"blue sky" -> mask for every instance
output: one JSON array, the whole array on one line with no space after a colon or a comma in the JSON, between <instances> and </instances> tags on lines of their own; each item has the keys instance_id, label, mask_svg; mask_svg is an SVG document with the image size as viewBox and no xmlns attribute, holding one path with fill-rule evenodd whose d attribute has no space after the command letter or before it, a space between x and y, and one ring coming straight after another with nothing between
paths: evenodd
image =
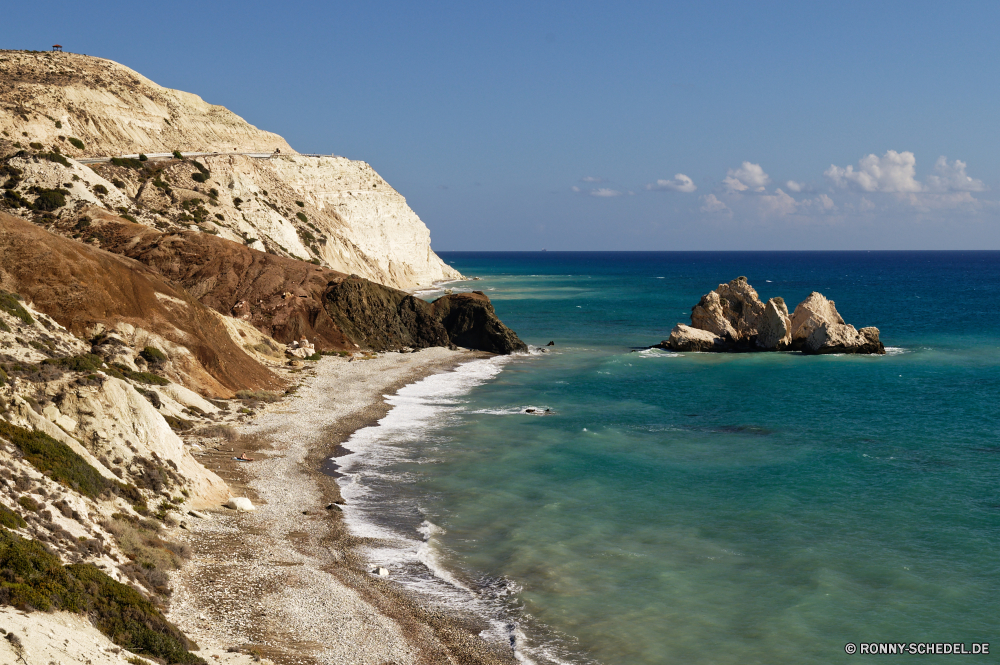
<instances>
[{"instance_id":1,"label":"blue sky","mask_svg":"<svg viewBox=\"0 0 1000 665\"><path fill-rule=\"evenodd\" d=\"M299 151L333 153L367 161L401 192L429 227L438 250L512 249L1000 249L1000 169L997 146L1000 4L926 2L498 3L188 2L23 2L5 8L0 38L2 48L44 48L58 41L72 51L114 59L166 86L193 92L285 137Z\"/></svg>"}]
</instances>

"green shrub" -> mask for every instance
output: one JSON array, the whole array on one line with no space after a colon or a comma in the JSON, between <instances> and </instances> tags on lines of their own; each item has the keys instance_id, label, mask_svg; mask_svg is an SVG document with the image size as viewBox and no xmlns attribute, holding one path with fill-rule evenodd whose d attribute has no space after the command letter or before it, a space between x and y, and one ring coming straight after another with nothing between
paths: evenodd
<instances>
[{"instance_id":1,"label":"green shrub","mask_svg":"<svg viewBox=\"0 0 1000 665\"><path fill-rule=\"evenodd\" d=\"M182 159L183 160L184 158L182 154L179 150L174 150L172 153L173 156L178 159Z\"/></svg>"},{"instance_id":2,"label":"green shrub","mask_svg":"<svg viewBox=\"0 0 1000 665\"><path fill-rule=\"evenodd\" d=\"M41 143L37 142L30 142L29 145L32 149L36 150L40 150L44 147Z\"/></svg>"},{"instance_id":3,"label":"green shrub","mask_svg":"<svg viewBox=\"0 0 1000 665\"><path fill-rule=\"evenodd\" d=\"M37 155L40 158L69 167L70 165L66 158L58 152L53 151L51 152L44 152Z\"/></svg>"},{"instance_id":4,"label":"green shrub","mask_svg":"<svg viewBox=\"0 0 1000 665\"><path fill-rule=\"evenodd\" d=\"M146 345L140 354L147 362L156 363L160 363L166 361L167 359L166 355L156 347Z\"/></svg>"},{"instance_id":5,"label":"green shrub","mask_svg":"<svg viewBox=\"0 0 1000 665\"><path fill-rule=\"evenodd\" d=\"M37 187L33 187L31 191L36 194L36 198L33 204L33 208L38 211L45 211L50 212L66 205L66 197L67 191L62 189L50 189Z\"/></svg>"},{"instance_id":6,"label":"green shrub","mask_svg":"<svg viewBox=\"0 0 1000 665\"><path fill-rule=\"evenodd\" d=\"M139 160L131 158L121 158L113 157L110 161L111 164L115 166L130 168L138 170L143 168L143 164Z\"/></svg>"},{"instance_id":7,"label":"green shrub","mask_svg":"<svg viewBox=\"0 0 1000 665\"><path fill-rule=\"evenodd\" d=\"M58 358L51 358L43 360L41 364L58 366L70 371L90 372L102 369L103 361L100 357L94 354L84 354L79 356L75 356Z\"/></svg>"},{"instance_id":8,"label":"green shrub","mask_svg":"<svg viewBox=\"0 0 1000 665\"><path fill-rule=\"evenodd\" d=\"M27 324L33 324L33 319L30 315L19 302L20 298L15 294L3 291L0 291L0 310L17 318Z\"/></svg>"},{"instance_id":9,"label":"green shrub","mask_svg":"<svg viewBox=\"0 0 1000 665\"><path fill-rule=\"evenodd\" d=\"M91 564L61 565L60 559L37 541L25 539L6 530L0 530L0 603L24 610L63 610L87 615L95 626L116 644L133 652L158 658L168 663L205 665L205 661L188 650L194 646L176 627L169 623L158 609L135 589L115 581Z\"/></svg>"},{"instance_id":10,"label":"green shrub","mask_svg":"<svg viewBox=\"0 0 1000 665\"><path fill-rule=\"evenodd\" d=\"M300 201L296 200L298 201L295 201L296 205L297 205L300 207L304 207L304 202Z\"/></svg>"},{"instance_id":11,"label":"green shrub","mask_svg":"<svg viewBox=\"0 0 1000 665\"><path fill-rule=\"evenodd\" d=\"M219 194L218 190L215 188L211 188L209 191L209 196L213 198L217 198Z\"/></svg>"},{"instance_id":12,"label":"green shrub","mask_svg":"<svg viewBox=\"0 0 1000 665\"><path fill-rule=\"evenodd\" d=\"M22 506L25 509L34 512L38 511L40 507L38 503L28 495L23 495L18 498L18 504Z\"/></svg>"},{"instance_id":13,"label":"green shrub","mask_svg":"<svg viewBox=\"0 0 1000 665\"><path fill-rule=\"evenodd\" d=\"M149 385L167 385L171 382L163 377L153 373L147 372L138 372L128 371L130 372L122 372L128 379Z\"/></svg>"},{"instance_id":14,"label":"green shrub","mask_svg":"<svg viewBox=\"0 0 1000 665\"><path fill-rule=\"evenodd\" d=\"M11 529L24 528L28 525L26 522L19 514L3 505L0 505L0 525Z\"/></svg>"},{"instance_id":15,"label":"green shrub","mask_svg":"<svg viewBox=\"0 0 1000 665\"><path fill-rule=\"evenodd\" d=\"M144 154L139 153L138 159L140 162L144 162L148 161L148 157Z\"/></svg>"},{"instance_id":16,"label":"green shrub","mask_svg":"<svg viewBox=\"0 0 1000 665\"><path fill-rule=\"evenodd\" d=\"M62 125L61 121L57 120L55 122L55 127L59 129L63 128L62 127Z\"/></svg>"},{"instance_id":17,"label":"green shrub","mask_svg":"<svg viewBox=\"0 0 1000 665\"><path fill-rule=\"evenodd\" d=\"M3 368L0 368L0 387L6 385L7 381L7 375ZM7 332L12 332L7 325L0 320L0 330Z\"/></svg>"},{"instance_id":18,"label":"green shrub","mask_svg":"<svg viewBox=\"0 0 1000 665\"><path fill-rule=\"evenodd\" d=\"M100 495L102 491L117 486L99 474L96 469L65 444L39 431L33 431L15 426L5 421L0 421L0 435L18 448L29 463L42 473L51 472L52 479L77 491L93 499Z\"/></svg>"},{"instance_id":19,"label":"green shrub","mask_svg":"<svg viewBox=\"0 0 1000 665\"><path fill-rule=\"evenodd\" d=\"M307 216L303 213L301 212L297 212L296 215L297 218L304 223L308 222Z\"/></svg>"},{"instance_id":20,"label":"green shrub","mask_svg":"<svg viewBox=\"0 0 1000 665\"><path fill-rule=\"evenodd\" d=\"M71 137L67 140L75 147L80 150L85 150L85 145L82 140L74 137Z\"/></svg>"},{"instance_id":21,"label":"green shrub","mask_svg":"<svg viewBox=\"0 0 1000 665\"><path fill-rule=\"evenodd\" d=\"M199 172L197 172L192 174L192 178L195 182L202 183L206 182L209 178L208 174Z\"/></svg>"},{"instance_id":22,"label":"green shrub","mask_svg":"<svg viewBox=\"0 0 1000 665\"><path fill-rule=\"evenodd\" d=\"M98 194L103 195L108 194L108 190L103 184L97 184L93 186L93 191Z\"/></svg>"}]
</instances>

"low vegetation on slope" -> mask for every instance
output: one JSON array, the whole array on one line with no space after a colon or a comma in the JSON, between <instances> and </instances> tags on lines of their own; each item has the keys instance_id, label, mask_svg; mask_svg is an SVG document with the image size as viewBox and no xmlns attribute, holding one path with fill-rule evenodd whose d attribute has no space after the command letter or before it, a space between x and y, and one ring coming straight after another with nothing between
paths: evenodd
<instances>
[{"instance_id":1,"label":"low vegetation on slope","mask_svg":"<svg viewBox=\"0 0 1000 665\"><path fill-rule=\"evenodd\" d=\"M58 557L51 553L39 542L23 538L0 527L0 604L11 605L26 611L38 610L43 611L62 610L88 615L95 626L117 644L131 651L163 660L168 663L205 665L205 661L189 651L193 645L179 630L167 621L159 610L136 590L111 578L91 564L63 565Z\"/></svg>"},{"instance_id":2,"label":"low vegetation on slope","mask_svg":"<svg viewBox=\"0 0 1000 665\"><path fill-rule=\"evenodd\" d=\"M95 499L105 490L117 489L117 485L103 476L68 446L39 431L31 431L0 420L0 436L15 445L32 465L41 472L47 474L57 482L61 483L88 497Z\"/></svg>"}]
</instances>

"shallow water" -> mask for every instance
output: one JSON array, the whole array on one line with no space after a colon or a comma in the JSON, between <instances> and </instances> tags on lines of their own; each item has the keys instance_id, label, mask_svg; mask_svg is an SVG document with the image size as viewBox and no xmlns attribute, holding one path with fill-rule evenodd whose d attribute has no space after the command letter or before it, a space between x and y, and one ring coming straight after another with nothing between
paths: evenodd
<instances>
[{"instance_id":1,"label":"shallow water","mask_svg":"<svg viewBox=\"0 0 1000 665\"><path fill-rule=\"evenodd\" d=\"M548 353L474 363L403 389L383 426L363 430L345 445L357 454L340 459L352 528L386 538L371 554L402 581L442 603L493 616L491 638L515 642L520 658L536 662L669 663L829 663L864 658L843 653L846 642L990 642L1000 624L997 547L1000 543L1000 418L995 407L1000 396L1000 253L865 253L442 254L460 271L483 279L452 286L485 290L503 320L533 346L555 341ZM763 299L780 294L792 307L815 289L832 298L848 323L878 326L890 353L883 357L683 354L634 350L664 339L704 292L738 275L746 275ZM526 406L553 410L546 416L524 414Z\"/></svg>"}]
</instances>

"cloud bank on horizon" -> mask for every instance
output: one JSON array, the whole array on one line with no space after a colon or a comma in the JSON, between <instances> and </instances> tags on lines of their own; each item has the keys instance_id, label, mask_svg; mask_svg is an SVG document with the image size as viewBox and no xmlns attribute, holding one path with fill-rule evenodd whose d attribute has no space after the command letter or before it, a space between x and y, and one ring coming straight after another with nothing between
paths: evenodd
<instances>
[{"instance_id":1,"label":"cloud bank on horizon","mask_svg":"<svg viewBox=\"0 0 1000 665\"><path fill-rule=\"evenodd\" d=\"M916 157L914 152L890 150L880 156L873 153L861 157L855 165L840 166L833 164L815 180L786 180L782 186L777 186L761 164L746 161L731 169L708 192L692 198L689 204L690 211L707 217L756 220L791 218L803 222L897 213L959 212L973 214L1000 207L997 201L974 195L989 191L983 181L968 175L966 163L958 159L950 161L946 156L937 157L931 173L918 179ZM677 172L672 178L656 180L643 186L646 191L693 194L699 189L691 176ZM598 198L614 198L622 195L623 191L606 186L584 190L577 186L571 187L574 192ZM609 183L605 178L585 177L580 180L585 183Z\"/></svg>"}]
</instances>

